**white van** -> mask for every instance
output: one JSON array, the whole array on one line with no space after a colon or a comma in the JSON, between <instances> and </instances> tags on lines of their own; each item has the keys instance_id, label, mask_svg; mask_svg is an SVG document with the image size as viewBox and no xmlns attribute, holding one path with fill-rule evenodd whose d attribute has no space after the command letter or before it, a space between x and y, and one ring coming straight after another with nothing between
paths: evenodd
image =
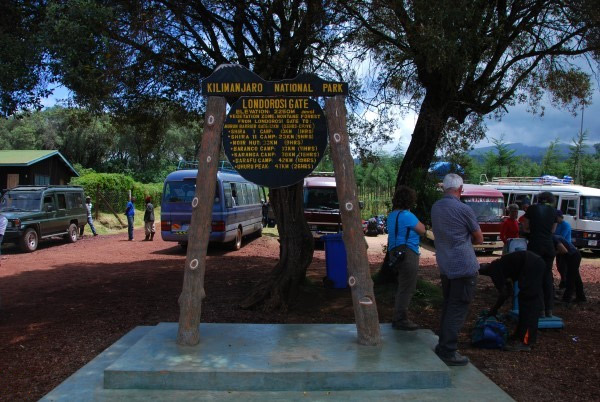
<instances>
[{"instance_id":1,"label":"white van","mask_svg":"<svg viewBox=\"0 0 600 402\"><path fill-rule=\"evenodd\" d=\"M563 212L565 220L569 222L572 227L572 241L576 247L589 249L600 254L600 189L571 184L549 183L540 178L504 177L506 178L495 178L491 181L484 182L480 184L494 188L503 193L505 204L516 204L520 207L523 200L528 197L532 204L536 203L538 194L546 191L550 192L556 197L554 206Z\"/></svg>"}]
</instances>

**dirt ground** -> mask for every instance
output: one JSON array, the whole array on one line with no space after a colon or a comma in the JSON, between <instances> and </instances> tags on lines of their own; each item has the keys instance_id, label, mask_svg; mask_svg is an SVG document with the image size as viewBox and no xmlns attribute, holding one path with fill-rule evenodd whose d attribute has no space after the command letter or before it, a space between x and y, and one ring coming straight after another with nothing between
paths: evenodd
<instances>
[{"instance_id":1,"label":"dirt ground","mask_svg":"<svg viewBox=\"0 0 600 402\"><path fill-rule=\"evenodd\" d=\"M176 244L163 242L158 235L154 242L142 242L142 231L136 231L136 240L128 243L126 234L86 237L72 245L55 239L41 244L39 251L27 255L11 247L4 247L0 270L0 401L32 401L40 398L134 327L178 320L177 298L181 290L185 254ZM573 307L555 307L555 314L564 318L566 329L541 331L536 349L530 353L514 353L471 348L468 340L477 312L494 304L495 292L489 279L482 276L478 284L478 293L461 336L461 351L472 359L475 365L517 400L600 400L600 334L598 322L600 318L600 259L585 253L581 271L589 303ZM288 312L272 313L240 309L238 303L257 281L275 264L279 250L277 239L270 235L247 241L241 251L231 252L223 247L210 247L205 282L207 296L203 304L202 318L204 322L300 323L352 323L354 319L349 290L324 289L320 282L326 271L324 250L317 250L308 273L311 283L304 287L297 302ZM421 326L437 330L440 309L434 306L414 311L413 318ZM424 249L421 260L421 277L439 284L434 252ZM385 236L368 239L370 268L375 273L382 261L381 245L385 243ZM392 311L393 297L377 298L381 323L389 323ZM492 257L480 257L483 261Z\"/></svg>"}]
</instances>

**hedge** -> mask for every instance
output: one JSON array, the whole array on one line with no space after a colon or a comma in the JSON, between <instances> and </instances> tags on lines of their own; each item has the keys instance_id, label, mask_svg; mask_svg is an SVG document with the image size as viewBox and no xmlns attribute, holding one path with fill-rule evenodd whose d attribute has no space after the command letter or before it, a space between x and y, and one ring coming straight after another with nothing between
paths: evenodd
<instances>
[{"instance_id":1,"label":"hedge","mask_svg":"<svg viewBox=\"0 0 600 402\"><path fill-rule=\"evenodd\" d=\"M109 173L97 173L93 172L72 179L70 184L84 187L85 194L90 196L95 206L101 210L108 212L109 210L101 200L96 200L98 190L104 199L108 202L117 213L123 212L126 206L129 189L136 200L135 205L137 209L143 209L145 205L145 196L151 196L155 206L159 206L161 202L163 183L143 183L137 182L131 177L123 174Z\"/></svg>"}]
</instances>

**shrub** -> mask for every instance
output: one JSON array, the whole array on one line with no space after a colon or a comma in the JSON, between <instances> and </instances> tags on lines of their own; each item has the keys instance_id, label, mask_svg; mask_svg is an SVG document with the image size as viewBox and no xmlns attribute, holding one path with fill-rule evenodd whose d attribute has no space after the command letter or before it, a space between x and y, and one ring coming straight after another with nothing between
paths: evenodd
<instances>
[{"instance_id":1,"label":"shrub","mask_svg":"<svg viewBox=\"0 0 600 402\"><path fill-rule=\"evenodd\" d=\"M112 207L115 212L120 213L124 211L127 202L129 189L136 200L135 204L137 209L143 209L145 204L144 200L147 195L151 196L155 207L160 205L162 190L162 183L150 183L146 184L137 182L131 177L123 174L109 173L97 173L93 172L72 179L70 184L82 186L86 194L90 196L94 205L102 211L109 212L110 210L102 200L98 199L100 195Z\"/></svg>"}]
</instances>

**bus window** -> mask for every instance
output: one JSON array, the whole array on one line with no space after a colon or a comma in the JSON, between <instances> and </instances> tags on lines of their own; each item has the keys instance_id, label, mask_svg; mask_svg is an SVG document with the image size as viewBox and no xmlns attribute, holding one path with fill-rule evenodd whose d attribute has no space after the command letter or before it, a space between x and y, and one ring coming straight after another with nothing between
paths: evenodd
<instances>
[{"instance_id":1,"label":"bus window","mask_svg":"<svg viewBox=\"0 0 600 402\"><path fill-rule=\"evenodd\" d=\"M600 197L581 197L581 215L582 219L600 221Z\"/></svg>"},{"instance_id":2,"label":"bus window","mask_svg":"<svg viewBox=\"0 0 600 402\"><path fill-rule=\"evenodd\" d=\"M531 203L531 198L529 194L512 194L514 197L511 203L514 203L518 205L521 210L522 208L522 204L525 199L529 199Z\"/></svg>"},{"instance_id":3,"label":"bus window","mask_svg":"<svg viewBox=\"0 0 600 402\"><path fill-rule=\"evenodd\" d=\"M248 205L249 203L246 185L245 183L238 183L237 186L239 194L239 200L240 204L238 205Z\"/></svg>"},{"instance_id":4,"label":"bus window","mask_svg":"<svg viewBox=\"0 0 600 402\"><path fill-rule=\"evenodd\" d=\"M232 208L233 204L231 186L229 182L224 182L223 185L224 199L226 208Z\"/></svg>"},{"instance_id":5,"label":"bus window","mask_svg":"<svg viewBox=\"0 0 600 402\"><path fill-rule=\"evenodd\" d=\"M195 197L196 183L196 178L191 179L185 179L182 181L173 181L165 183L163 201L170 203L191 203ZM215 198L214 202L218 202L219 194L219 185L217 181L215 193Z\"/></svg>"},{"instance_id":6,"label":"bus window","mask_svg":"<svg viewBox=\"0 0 600 402\"><path fill-rule=\"evenodd\" d=\"M561 205L560 209L563 213L564 214L572 216L576 216L576 200L574 199L564 199L561 201Z\"/></svg>"},{"instance_id":7,"label":"bus window","mask_svg":"<svg viewBox=\"0 0 600 402\"><path fill-rule=\"evenodd\" d=\"M231 194L232 206L234 207L240 205L240 201L239 196L240 195L238 191L239 190L237 185L235 184L237 183L230 183Z\"/></svg>"}]
</instances>

